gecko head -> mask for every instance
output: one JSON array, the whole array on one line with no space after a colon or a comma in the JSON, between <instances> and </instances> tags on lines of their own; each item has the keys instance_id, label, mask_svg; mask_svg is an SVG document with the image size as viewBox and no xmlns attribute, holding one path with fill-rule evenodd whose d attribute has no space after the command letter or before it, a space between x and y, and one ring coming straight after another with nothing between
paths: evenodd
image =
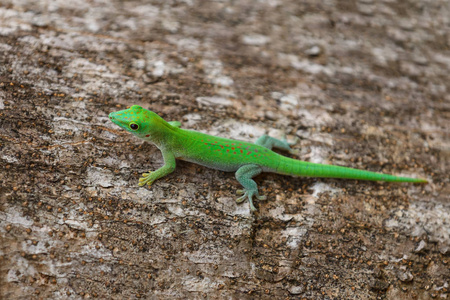
<instances>
[{"instance_id":1,"label":"gecko head","mask_svg":"<svg viewBox=\"0 0 450 300\"><path fill-rule=\"evenodd\" d=\"M121 111L113 112L109 114L109 119L114 123L123 129L131 133L140 138L147 139L151 139L155 132L158 132L159 124L165 121L153 112L142 108L142 106L134 105L129 108Z\"/></svg>"}]
</instances>

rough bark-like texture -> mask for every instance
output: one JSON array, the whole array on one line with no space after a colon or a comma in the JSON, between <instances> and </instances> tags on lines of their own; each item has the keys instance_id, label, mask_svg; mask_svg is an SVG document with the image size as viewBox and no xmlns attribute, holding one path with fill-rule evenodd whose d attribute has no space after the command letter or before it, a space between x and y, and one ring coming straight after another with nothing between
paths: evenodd
<instances>
[{"instance_id":1,"label":"rough bark-like texture","mask_svg":"<svg viewBox=\"0 0 450 300\"><path fill-rule=\"evenodd\" d=\"M162 1L77 0L67 1L1 0L0 9L0 299L78 299L82 298L121 299L145 298L154 299L447 299L449 286L450 208L449 200L450 122L450 9L448 0L324 0ZM114 126L107 118L108 113L137 103L171 120L182 120L183 127L248 141L266 132L274 136L300 137L300 159L429 179L428 185L396 184L288 177L268 173L257 178L261 191L270 200L257 203L259 212L251 214L247 203L239 205L234 202L239 186L233 175L182 162L173 174L154 183L150 189L136 186L140 173L162 166L160 151Z\"/></svg>"}]
</instances>

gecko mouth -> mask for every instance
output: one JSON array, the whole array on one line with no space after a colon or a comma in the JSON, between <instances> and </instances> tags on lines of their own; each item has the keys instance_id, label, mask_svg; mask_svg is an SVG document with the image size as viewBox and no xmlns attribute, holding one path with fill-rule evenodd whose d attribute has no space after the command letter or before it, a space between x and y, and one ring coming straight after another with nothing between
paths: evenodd
<instances>
[{"instance_id":1,"label":"gecko mouth","mask_svg":"<svg viewBox=\"0 0 450 300\"><path fill-rule=\"evenodd\" d=\"M118 120L116 120L116 117L114 112L113 112L109 114L109 119L114 123L118 125L117 122L118 124Z\"/></svg>"}]
</instances>

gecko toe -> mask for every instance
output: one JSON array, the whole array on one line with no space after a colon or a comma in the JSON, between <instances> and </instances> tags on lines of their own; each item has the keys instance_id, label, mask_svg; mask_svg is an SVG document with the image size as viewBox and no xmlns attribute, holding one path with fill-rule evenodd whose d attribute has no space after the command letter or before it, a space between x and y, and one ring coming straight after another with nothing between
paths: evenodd
<instances>
[{"instance_id":1,"label":"gecko toe","mask_svg":"<svg viewBox=\"0 0 450 300\"><path fill-rule=\"evenodd\" d=\"M238 203L242 203L247 197L246 192L244 195L240 197L235 200L237 204Z\"/></svg>"},{"instance_id":2,"label":"gecko toe","mask_svg":"<svg viewBox=\"0 0 450 300\"><path fill-rule=\"evenodd\" d=\"M297 144L300 139L298 139L300 138L296 136L292 142L287 142L289 146L290 145L291 146Z\"/></svg>"},{"instance_id":3,"label":"gecko toe","mask_svg":"<svg viewBox=\"0 0 450 300\"><path fill-rule=\"evenodd\" d=\"M239 194L243 194L244 195L240 197L235 200L237 204L238 203L241 203L248 199L249 203L249 204L251 211L255 211L257 210L254 205L253 202L253 197L255 197L259 200L265 200L266 198L266 196L260 195L256 192L255 191L241 190L237 190L238 195Z\"/></svg>"},{"instance_id":4,"label":"gecko toe","mask_svg":"<svg viewBox=\"0 0 450 300\"><path fill-rule=\"evenodd\" d=\"M252 199L251 195L250 197L249 195L249 205L252 212L257 211L257 210L254 205Z\"/></svg>"},{"instance_id":5,"label":"gecko toe","mask_svg":"<svg viewBox=\"0 0 450 300\"><path fill-rule=\"evenodd\" d=\"M293 155L299 156L300 155L300 151L297 149L290 149L288 152Z\"/></svg>"},{"instance_id":6,"label":"gecko toe","mask_svg":"<svg viewBox=\"0 0 450 300\"><path fill-rule=\"evenodd\" d=\"M263 201L267 199L268 198L264 195L256 195L256 198L259 200Z\"/></svg>"}]
</instances>

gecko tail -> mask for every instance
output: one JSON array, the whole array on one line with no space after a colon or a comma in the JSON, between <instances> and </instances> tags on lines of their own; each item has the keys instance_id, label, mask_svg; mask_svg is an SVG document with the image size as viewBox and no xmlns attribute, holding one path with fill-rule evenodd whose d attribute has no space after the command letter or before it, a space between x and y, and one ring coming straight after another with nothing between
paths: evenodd
<instances>
[{"instance_id":1,"label":"gecko tail","mask_svg":"<svg viewBox=\"0 0 450 300\"><path fill-rule=\"evenodd\" d=\"M428 183L427 179L396 176L387 174L368 171L332 165L327 165L301 161L285 157L279 167L279 172L286 175L311 177L334 178L339 178L374 181L397 182L424 183Z\"/></svg>"}]
</instances>

